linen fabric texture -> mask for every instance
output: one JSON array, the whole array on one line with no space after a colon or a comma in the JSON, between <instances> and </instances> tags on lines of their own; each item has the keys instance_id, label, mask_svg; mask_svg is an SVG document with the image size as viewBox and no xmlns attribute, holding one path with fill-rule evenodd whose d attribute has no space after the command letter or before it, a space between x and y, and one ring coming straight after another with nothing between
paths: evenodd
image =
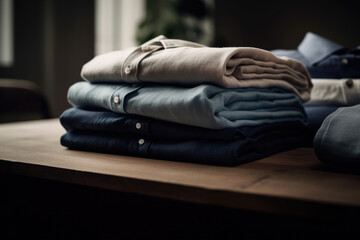
<instances>
[{"instance_id":1,"label":"linen fabric texture","mask_svg":"<svg viewBox=\"0 0 360 240\"><path fill-rule=\"evenodd\" d=\"M75 107L86 109L100 108L119 113L133 114L177 123L200 127L214 129L219 129L232 127L253 126L270 123L293 121L299 121L305 124L308 122L301 99L296 94L288 92L279 88L238 88L228 89L206 84L188 88L178 86L162 85L150 85L134 86L127 84L92 84L88 82L77 82L68 89L68 101Z\"/></svg>"},{"instance_id":2,"label":"linen fabric texture","mask_svg":"<svg viewBox=\"0 0 360 240\"><path fill-rule=\"evenodd\" d=\"M136 84L147 83L176 84L174 85L193 86L205 83L217 85L225 88L256 87L266 88L271 87L280 87L294 92L300 96L303 101L309 100L312 85L308 71L302 63L293 59L277 57L268 51L259 48L243 47L234 47L214 48L187 41L167 38L161 35L138 47L102 54L95 57L83 66L81 73L82 78L90 82L103 82Z\"/></svg>"}]
</instances>

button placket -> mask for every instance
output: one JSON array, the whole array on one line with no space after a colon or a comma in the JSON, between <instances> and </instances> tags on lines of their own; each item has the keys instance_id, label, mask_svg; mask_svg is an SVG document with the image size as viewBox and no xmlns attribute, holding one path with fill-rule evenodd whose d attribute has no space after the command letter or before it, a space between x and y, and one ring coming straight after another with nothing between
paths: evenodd
<instances>
[{"instance_id":1,"label":"button placket","mask_svg":"<svg viewBox=\"0 0 360 240\"><path fill-rule=\"evenodd\" d=\"M145 157L148 155L148 149L150 144L150 140L149 139L139 138L137 141L137 146L136 148L139 155Z\"/></svg>"},{"instance_id":2,"label":"button placket","mask_svg":"<svg viewBox=\"0 0 360 240\"><path fill-rule=\"evenodd\" d=\"M143 145L145 142L145 140L141 138L141 139L138 140L138 143L139 145Z\"/></svg>"},{"instance_id":3,"label":"button placket","mask_svg":"<svg viewBox=\"0 0 360 240\"><path fill-rule=\"evenodd\" d=\"M135 92L139 89L141 88L141 86L135 87L134 87L127 85L120 85L122 86L118 88L114 91L110 100L112 102L111 105L113 111L115 112L126 113L126 108L125 110L126 103L128 100L127 98L130 93Z\"/></svg>"},{"instance_id":4,"label":"button placket","mask_svg":"<svg viewBox=\"0 0 360 240\"><path fill-rule=\"evenodd\" d=\"M115 96L114 98L114 102L115 104L119 104L120 103L120 99L119 96Z\"/></svg>"},{"instance_id":5,"label":"button placket","mask_svg":"<svg viewBox=\"0 0 360 240\"><path fill-rule=\"evenodd\" d=\"M142 134L148 136L149 134L148 127L148 123L146 121L142 121L138 119L133 123L133 132L137 134Z\"/></svg>"},{"instance_id":6,"label":"button placket","mask_svg":"<svg viewBox=\"0 0 360 240\"><path fill-rule=\"evenodd\" d=\"M164 47L162 46L143 45L137 48L128 56L124 62L123 67L123 72L122 76L125 81L129 83L140 82L142 82L137 78L138 72L138 67L139 63L151 53L160 49Z\"/></svg>"},{"instance_id":7,"label":"button placket","mask_svg":"<svg viewBox=\"0 0 360 240\"><path fill-rule=\"evenodd\" d=\"M132 67L131 66L127 66L124 71L126 75L127 75L131 74L132 70Z\"/></svg>"},{"instance_id":8,"label":"button placket","mask_svg":"<svg viewBox=\"0 0 360 240\"><path fill-rule=\"evenodd\" d=\"M112 111L117 112L123 112L122 109L122 101L119 92L117 92L113 94L112 98L112 102L111 107Z\"/></svg>"},{"instance_id":9,"label":"button placket","mask_svg":"<svg viewBox=\"0 0 360 240\"><path fill-rule=\"evenodd\" d=\"M112 97L112 101L111 108L112 106L112 111L117 112L124 113L123 104L124 106L124 95L126 95L126 92L124 91L124 87L120 87L113 92Z\"/></svg>"},{"instance_id":10,"label":"button placket","mask_svg":"<svg viewBox=\"0 0 360 240\"><path fill-rule=\"evenodd\" d=\"M144 46L142 46L141 49L143 52L148 52L152 50L152 48L150 46L146 45Z\"/></svg>"},{"instance_id":11,"label":"button placket","mask_svg":"<svg viewBox=\"0 0 360 240\"><path fill-rule=\"evenodd\" d=\"M343 66L348 65L349 61L347 58L343 58L342 60L341 58L341 62Z\"/></svg>"}]
</instances>

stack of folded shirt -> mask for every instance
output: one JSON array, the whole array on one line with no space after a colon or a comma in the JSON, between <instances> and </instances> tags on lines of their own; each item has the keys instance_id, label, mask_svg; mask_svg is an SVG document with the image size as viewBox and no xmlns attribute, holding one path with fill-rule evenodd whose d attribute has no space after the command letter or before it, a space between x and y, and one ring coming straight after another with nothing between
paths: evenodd
<instances>
[{"instance_id":1,"label":"stack of folded shirt","mask_svg":"<svg viewBox=\"0 0 360 240\"><path fill-rule=\"evenodd\" d=\"M71 149L101 152L179 161L232 166L255 160L302 145L304 141L304 127L308 121L302 103L309 100L312 84L305 66L300 62L290 59L277 57L267 51L256 48L212 48L183 40L167 39L162 35L140 46L100 55L84 65L81 74L85 81L76 83L68 89L68 100L74 107L66 110L60 118L62 124L67 131L61 138L61 144Z\"/></svg>"},{"instance_id":2,"label":"stack of folded shirt","mask_svg":"<svg viewBox=\"0 0 360 240\"><path fill-rule=\"evenodd\" d=\"M322 124L325 118L340 107L353 106L351 105L360 104L360 46L355 49L351 50L332 41L308 31L303 40L296 50L274 50L271 52L278 56L284 56L298 60L305 64L312 78L313 88L311 94L311 99L304 105L309 119L309 125L307 129L309 134L309 140L312 142L316 133Z\"/></svg>"}]
</instances>

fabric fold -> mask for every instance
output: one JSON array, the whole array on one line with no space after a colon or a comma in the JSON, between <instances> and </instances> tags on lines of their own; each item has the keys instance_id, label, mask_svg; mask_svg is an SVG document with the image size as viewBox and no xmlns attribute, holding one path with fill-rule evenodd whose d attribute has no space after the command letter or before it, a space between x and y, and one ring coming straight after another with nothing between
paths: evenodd
<instances>
[{"instance_id":1,"label":"fabric fold","mask_svg":"<svg viewBox=\"0 0 360 240\"><path fill-rule=\"evenodd\" d=\"M301 62L288 58L280 58L265 50L251 47L233 47L215 48L180 40L168 39L160 37L146 44L133 48L107 53L97 56L83 66L81 73L82 78L90 82L133 83L150 83L173 84L187 86L193 86L206 83L228 88L251 87L280 87L294 92L300 96L303 101L309 100L312 84L306 68Z\"/></svg>"},{"instance_id":2,"label":"fabric fold","mask_svg":"<svg viewBox=\"0 0 360 240\"><path fill-rule=\"evenodd\" d=\"M326 163L341 165L355 165L360 166L360 134L359 130L360 124L360 104L349 107L341 107L326 117L320 128L315 135L314 144L314 150L320 160Z\"/></svg>"},{"instance_id":3,"label":"fabric fold","mask_svg":"<svg viewBox=\"0 0 360 240\"><path fill-rule=\"evenodd\" d=\"M277 134L272 135L270 130L266 137L253 141L250 139L243 139L231 142L203 140L177 141L161 140L129 135L124 136L117 134L82 131L73 130L68 132L61 137L61 144L69 149L96 152L125 155L175 161L226 166L234 166L263 158L279 152L301 146L303 142L303 135Z\"/></svg>"},{"instance_id":4,"label":"fabric fold","mask_svg":"<svg viewBox=\"0 0 360 240\"><path fill-rule=\"evenodd\" d=\"M256 126L233 128L226 128L217 130L191 126L187 125L158 120L151 118L118 113L102 110L87 110L76 108L71 108L64 111L60 117L60 121L63 127L68 131L77 130L91 132L119 134L122 135L137 135L157 139L177 141L184 140L212 140L231 141L250 138L252 139L263 138L266 133L270 132L274 134L299 133L305 129L304 125L299 121L291 122L286 122L267 124Z\"/></svg>"},{"instance_id":5,"label":"fabric fold","mask_svg":"<svg viewBox=\"0 0 360 240\"><path fill-rule=\"evenodd\" d=\"M302 102L299 97L280 88L238 88L230 89L222 88L212 85L203 84L195 87L189 88L161 85L146 85L133 87L129 85L113 84L92 84L88 82L77 82L69 88L68 95L68 101L75 107L86 109L100 108L120 113L134 114L177 123L213 129L219 129L231 127L254 126L269 123L292 121L299 121L306 125L307 120Z\"/></svg>"},{"instance_id":6,"label":"fabric fold","mask_svg":"<svg viewBox=\"0 0 360 240\"><path fill-rule=\"evenodd\" d=\"M273 50L270 52L279 57L287 57L302 62L307 68L312 78L331 78L335 79L346 78L358 78L360 75L360 53L359 48L350 49L314 33L308 32L296 50L278 49Z\"/></svg>"}]
</instances>

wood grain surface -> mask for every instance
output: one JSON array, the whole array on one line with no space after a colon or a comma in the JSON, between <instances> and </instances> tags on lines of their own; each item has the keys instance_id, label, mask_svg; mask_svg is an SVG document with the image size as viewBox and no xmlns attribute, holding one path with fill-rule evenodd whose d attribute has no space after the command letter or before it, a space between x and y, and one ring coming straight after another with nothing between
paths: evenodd
<instances>
[{"instance_id":1,"label":"wood grain surface","mask_svg":"<svg viewBox=\"0 0 360 240\"><path fill-rule=\"evenodd\" d=\"M8 174L14 174L102 188L197 203L218 205L226 207L281 214L300 215L329 216L349 214L358 214L360 205L360 175L356 170L340 169L326 165L319 161L311 148L302 148L274 155L270 157L235 167L223 167L125 156L68 150L60 144L60 136L66 132L60 124L58 119L45 120L6 124L0 125L0 172Z\"/></svg>"}]
</instances>

